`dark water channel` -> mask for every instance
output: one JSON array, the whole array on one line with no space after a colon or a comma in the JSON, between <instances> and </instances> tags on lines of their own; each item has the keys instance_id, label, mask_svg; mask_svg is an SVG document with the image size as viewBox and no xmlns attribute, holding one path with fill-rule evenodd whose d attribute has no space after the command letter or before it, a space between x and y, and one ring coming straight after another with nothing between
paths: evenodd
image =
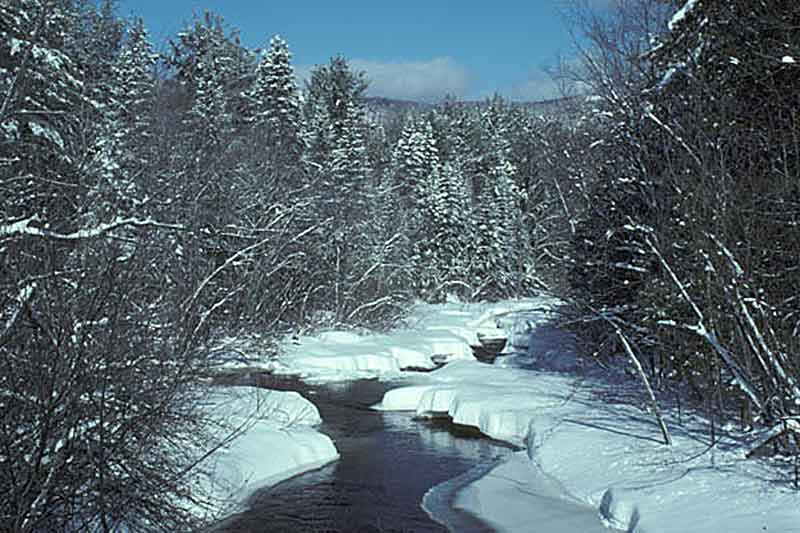
<instances>
[{"instance_id":1,"label":"dark water channel","mask_svg":"<svg viewBox=\"0 0 800 533\"><path fill-rule=\"evenodd\" d=\"M421 504L425 497L426 507L440 520L446 521L451 529L458 532L491 531L486 525L473 516L450 507L456 483L450 483L424 497L431 488L457 477L467 480L481 476L512 450L508 446L481 436L477 431L456 427L446 421L426 421L413 419L412 413L383 412L371 410L370 406L380 401L385 391L405 384L397 381L388 383L370 380L311 386L295 380L279 380L266 376L256 378L258 385L275 389L296 390L318 406L324 423L319 429L333 439L341 455L339 460L319 470L304 474L258 492L251 499L247 510L228 519L220 530L230 533L262 532L442 532L448 529L431 518Z\"/></svg>"}]
</instances>

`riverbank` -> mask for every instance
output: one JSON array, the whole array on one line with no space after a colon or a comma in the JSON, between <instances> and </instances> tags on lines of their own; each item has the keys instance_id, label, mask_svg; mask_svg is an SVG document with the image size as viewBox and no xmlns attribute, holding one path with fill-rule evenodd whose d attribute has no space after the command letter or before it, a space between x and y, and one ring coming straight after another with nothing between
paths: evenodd
<instances>
[{"instance_id":1,"label":"riverbank","mask_svg":"<svg viewBox=\"0 0 800 533\"><path fill-rule=\"evenodd\" d=\"M470 470L487 473L514 450L504 443L483 437L475 430L460 430L443 421L415 420L409 413L378 411L370 409L390 389L398 386L398 382L373 379L310 384L297 379L259 375L251 383L272 389L298 391L302 396L312 399L324 422L316 428L332 439L340 455L338 460L322 468L295 476L274 486L264 487L248 499L246 508L225 520L216 531L220 533L266 533L335 531L350 532L375 531L429 533L447 533L447 528L430 517L447 513L447 523L453 532L490 533L494 531L470 514L452 508L452 492L444 492L445 498L421 506L428 491Z\"/></svg>"},{"instance_id":2,"label":"riverbank","mask_svg":"<svg viewBox=\"0 0 800 533\"><path fill-rule=\"evenodd\" d=\"M494 306L483 314L457 304L444 306L419 305L407 321L389 334L362 336L349 331L328 331L315 336L288 336L281 344L281 356L277 359L252 350L233 339L228 348L217 349L220 374L244 375L251 373L266 373L287 377L298 377L313 383L347 382L367 378L394 379L420 375L402 369L432 370L444 363L460 360L474 360L470 345L478 344L477 333L482 332L489 335L503 334L495 322L496 313L531 307L540 303L533 301L515 301L502 308ZM220 421L220 434L226 434L236 427L241 427L237 438L206 458L197 482L198 492L214 503L214 514L225 516L240 511L253 492L297 475L313 470L338 459L339 453L331 439L317 430L321 420L316 406L297 394L247 387L215 387L205 406L214 420Z\"/></svg>"},{"instance_id":3,"label":"riverbank","mask_svg":"<svg viewBox=\"0 0 800 533\"><path fill-rule=\"evenodd\" d=\"M272 390L248 386L215 386L202 406L219 435L232 435L230 439L201 462L193 489L208 505L195 511L198 515L225 516L241 510L248 499L258 489L275 484L299 474L319 468L339 458L339 453L330 437L316 430L323 421L316 406L296 392Z\"/></svg>"},{"instance_id":4,"label":"riverbank","mask_svg":"<svg viewBox=\"0 0 800 533\"><path fill-rule=\"evenodd\" d=\"M708 422L700 416L681 414L667 406L666 419L674 441L672 446L664 446L655 420L643 407L644 397L636 382L598 369L583 369L575 356L570 337L547 325L546 306L539 306L540 311L502 315L498 322L508 330L514 355L499 358L492 367L472 361L458 361L418 378L418 384L388 391L378 409L413 410L417 416L450 416L455 423L477 427L488 436L526 447L486 476L463 488L455 503L503 531L529 531L533 524L545 531L590 531L582 525L569 530L563 514L550 505L553 515L542 514L533 501L545 495L593 507L609 526L634 533L671 533L704 532L752 533L757 531L800 532L800 493L792 487L791 468L776 468L765 460L745 459L745 453L759 437L755 432L743 433L732 427L716 428L716 441L712 447Z\"/></svg>"},{"instance_id":5,"label":"riverbank","mask_svg":"<svg viewBox=\"0 0 800 533\"><path fill-rule=\"evenodd\" d=\"M378 408L396 410L414 410L419 417L449 415L456 423L478 427L486 435L526 447L483 478L468 485L456 500L456 506L474 513L502 531L526 531L531 524L540 524L543 517L535 514L532 500L542 494L542 478L561 488L562 498L592 507L612 527L636 533L738 532L775 531L784 533L800 531L800 493L792 489L790 480L778 478L778 471L763 462L744 458L743 435L723 434L714 447L709 446L708 431L700 418L689 418L678 424L671 412L666 419L674 440L672 447L661 444L659 431L651 416L638 407L620 403L615 397L626 385L613 385L593 377L577 379L573 376L501 367L482 368L479 363L458 362L427 376L424 384L389 391ZM568 530L542 526L544 531Z\"/></svg>"}]
</instances>

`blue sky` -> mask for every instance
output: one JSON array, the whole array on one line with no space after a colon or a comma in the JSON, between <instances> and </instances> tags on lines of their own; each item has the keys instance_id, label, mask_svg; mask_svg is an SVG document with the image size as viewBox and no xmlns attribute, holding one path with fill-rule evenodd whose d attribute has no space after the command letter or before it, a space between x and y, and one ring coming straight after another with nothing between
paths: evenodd
<instances>
[{"instance_id":1,"label":"blue sky","mask_svg":"<svg viewBox=\"0 0 800 533\"><path fill-rule=\"evenodd\" d=\"M559 18L558 0L497 0L493 1L407 0L274 1L264 0L119 0L120 14L127 17L132 14L143 17L155 42L161 43L181 29L193 14L209 10L221 15L230 25L239 29L244 44L250 48L263 47L272 34L280 34L288 41L298 73L302 76L315 64L325 63L332 55L343 54L355 68L365 70L372 82L370 93L377 96L423 100L437 100L447 92L470 99L486 97L496 92L518 100L535 100L555 96L555 87L540 67L554 63L557 54L570 55L571 39Z\"/></svg>"}]
</instances>

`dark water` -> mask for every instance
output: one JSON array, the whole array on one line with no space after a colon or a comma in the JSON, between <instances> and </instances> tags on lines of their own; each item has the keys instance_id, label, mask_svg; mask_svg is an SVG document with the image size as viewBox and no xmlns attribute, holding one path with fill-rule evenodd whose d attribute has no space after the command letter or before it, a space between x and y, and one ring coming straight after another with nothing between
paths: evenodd
<instances>
[{"instance_id":1,"label":"dark water","mask_svg":"<svg viewBox=\"0 0 800 533\"><path fill-rule=\"evenodd\" d=\"M481 436L477 431L456 427L446 421L428 421L414 420L411 413L382 412L371 410L370 406L380 401L385 391L404 384L400 382L359 381L327 385L310 386L297 381L277 380L265 377L258 384L271 388L298 391L317 405L324 421L320 429L333 439L341 455L340 460L322 469L304 474L258 492L249 503L249 509L227 520L220 530L231 533L260 532L442 532L448 529L432 519L422 507L423 498L434 515L458 532L491 531L487 526L469 514L449 508L455 488L452 483L444 485L445 489L428 491L433 487L460 476L464 479L479 477L511 451L508 446Z\"/></svg>"}]
</instances>

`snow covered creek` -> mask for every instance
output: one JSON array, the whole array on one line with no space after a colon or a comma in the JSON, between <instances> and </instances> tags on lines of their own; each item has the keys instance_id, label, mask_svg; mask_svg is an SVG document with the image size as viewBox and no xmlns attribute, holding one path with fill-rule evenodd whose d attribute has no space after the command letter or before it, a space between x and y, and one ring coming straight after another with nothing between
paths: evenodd
<instances>
[{"instance_id":1,"label":"snow covered creek","mask_svg":"<svg viewBox=\"0 0 800 533\"><path fill-rule=\"evenodd\" d=\"M664 446L652 416L642 406L640 385L619 374L584 367L575 355L574 339L548 321L559 302L544 297L488 304L419 304L404 324L387 333L332 331L287 337L278 356L231 349L221 368L240 376L213 390L208 408L229 421L254 420L241 437L208 459L202 485L228 506L219 531L243 533L253 531L492 531L538 533L608 533L610 526L629 533L753 533L757 532L800 533L800 495L777 468L745 458L746 441L759 435L728 429L710 446L703 416L677 412L667 402L663 407L674 445ZM481 338L508 338L505 352L490 365L475 360L471 349Z\"/></svg>"},{"instance_id":2,"label":"snow covered creek","mask_svg":"<svg viewBox=\"0 0 800 533\"><path fill-rule=\"evenodd\" d=\"M305 473L257 492L249 499L246 510L228 519L220 531L235 533L275 531L406 531L423 532L448 530L434 520L446 522L452 531L493 531L486 524L464 511L452 508L455 492L470 480L485 474L513 449L508 445L485 437L473 429L455 426L444 420L418 420L408 412L386 412L371 409L389 389L402 385L402 381L359 380L332 384L308 385L298 380L263 377L255 378L257 385L273 389L298 391L318 407L323 422L317 429L332 438L340 455L338 460L320 469ZM467 474L457 483L444 483Z\"/></svg>"}]
</instances>

